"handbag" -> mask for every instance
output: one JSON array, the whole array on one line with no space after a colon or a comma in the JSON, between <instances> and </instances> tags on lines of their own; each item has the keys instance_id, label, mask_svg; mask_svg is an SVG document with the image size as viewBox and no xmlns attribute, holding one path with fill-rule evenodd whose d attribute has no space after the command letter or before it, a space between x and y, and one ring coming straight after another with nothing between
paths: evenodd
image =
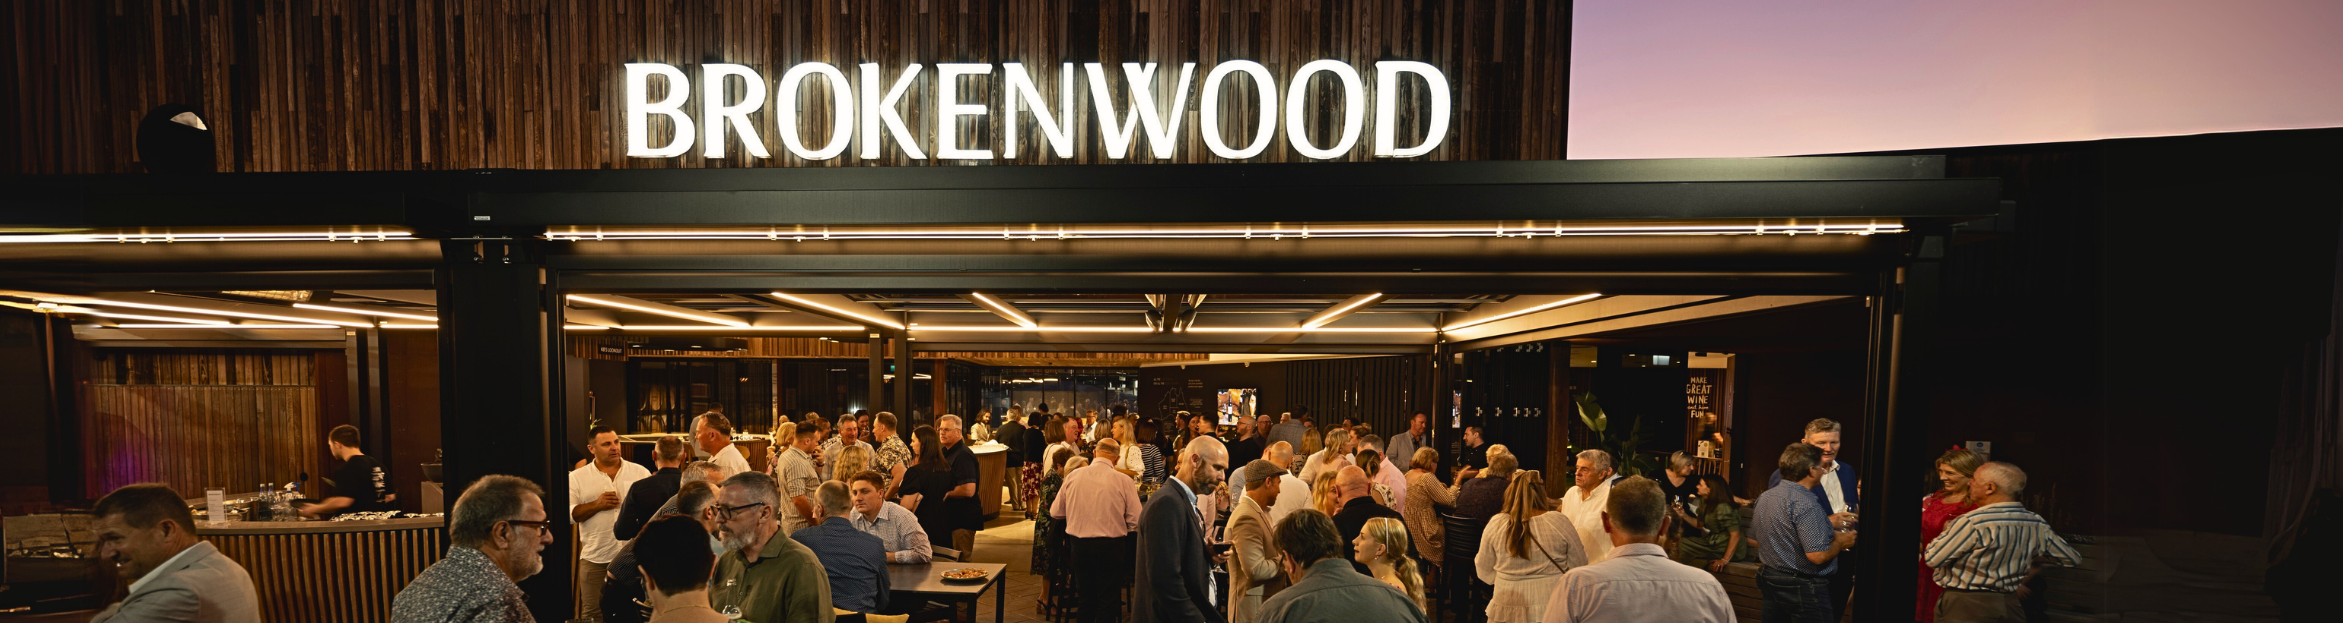
<instances>
[{"instance_id":1,"label":"handbag","mask_svg":"<svg viewBox=\"0 0 2343 623\"><path fill-rule=\"evenodd\" d=\"M1527 529L1524 534L1530 539L1531 543L1549 562L1558 572L1565 572L1569 569L1563 565L1551 555L1551 553L1538 542L1533 529Z\"/></svg>"}]
</instances>

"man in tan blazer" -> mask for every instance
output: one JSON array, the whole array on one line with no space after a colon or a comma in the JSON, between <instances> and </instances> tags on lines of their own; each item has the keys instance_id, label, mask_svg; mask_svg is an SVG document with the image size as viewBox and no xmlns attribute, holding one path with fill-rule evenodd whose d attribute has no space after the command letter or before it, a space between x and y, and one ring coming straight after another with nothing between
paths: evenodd
<instances>
[{"instance_id":1,"label":"man in tan blazer","mask_svg":"<svg viewBox=\"0 0 2343 623\"><path fill-rule=\"evenodd\" d=\"M1230 515L1226 538L1232 545L1233 555L1227 566L1231 577L1232 607L1229 623L1254 623L1264 600L1286 587L1287 581L1280 570L1273 529L1268 519L1269 511L1281 493L1281 480L1287 471L1270 460L1254 460L1241 469L1245 492Z\"/></svg>"},{"instance_id":2,"label":"man in tan blazer","mask_svg":"<svg viewBox=\"0 0 2343 623\"><path fill-rule=\"evenodd\" d=\"M95 615L92 622L142 622L229 623L259 621L255 588L246 570L195 535L192 514L184 499L160 483L123 486L99 501L93 511L101 559L116 565L123 578L133 581L126 597Z\"/></svg>"}]
</instances>

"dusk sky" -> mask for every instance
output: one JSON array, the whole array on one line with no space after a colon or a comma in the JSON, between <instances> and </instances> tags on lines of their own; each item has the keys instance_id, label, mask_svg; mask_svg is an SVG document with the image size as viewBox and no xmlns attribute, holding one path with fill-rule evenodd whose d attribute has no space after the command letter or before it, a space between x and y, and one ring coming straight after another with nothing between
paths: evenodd
<instances>
[{"instance_id":1,"label":"dusk sky","mask_svg":"<svg viewBox=\"0 0 2343 623\"><path fill-rule=\"evenodd\" d=\"M1578 159L1767 156L2046 142L2256 130L2343 126L2343 3L2332 0L2151 0L2080 2L1966 0L1959 2L1875 2L1672 0L1578 0L1575 15L1568 157Z\"/></svg>"}]
</instances>

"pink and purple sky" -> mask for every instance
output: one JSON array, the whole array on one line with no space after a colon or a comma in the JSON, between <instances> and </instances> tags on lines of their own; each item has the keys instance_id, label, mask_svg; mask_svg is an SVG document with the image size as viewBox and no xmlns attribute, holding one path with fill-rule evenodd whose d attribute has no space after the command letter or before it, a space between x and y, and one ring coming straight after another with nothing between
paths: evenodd
<instances>
[{"instance_id":1,"label":"pink and purple sky","mask_svg":"<svg viewBox=\"0 0 2343 623\"><path fill-rule=\"evenodd\" d=\"M2343 0L1961 0L1956 2L1775 0L1578 0L1575 6L1568 156L1577 159L1769 156L2048 142L2238 131L2343 126Z\"/></svg>"}]
</instances>

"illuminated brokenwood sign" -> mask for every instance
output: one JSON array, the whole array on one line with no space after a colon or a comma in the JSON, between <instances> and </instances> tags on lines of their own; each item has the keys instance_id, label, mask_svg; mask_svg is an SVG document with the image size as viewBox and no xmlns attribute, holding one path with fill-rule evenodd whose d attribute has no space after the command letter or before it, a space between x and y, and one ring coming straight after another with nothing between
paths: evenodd
<instances>
[{"instance_id":1,"label":"illuminated brokenwood sign","mask_svg":"<svg viewBox=\"0 0 2343 623\"><path fill-rule=\"evenodd\" d=\"M750 156L770 159L769 138L795 157L816 161L843 157L851 147L858 159L880 159L888 141L912 160L986 160L1018 157L1021 124L1033 123L1047 149L1060 159L1073 159L1076 142L1076 63L1062 63L1057 72L1057 102L1050 102L1032 70L1020 63L946 63L933 65L937 86L924 118L933 123L933 155L905 120L901 106L926 65L912 64L888 76L877 63L860 64L852 82L842 68L818 61L790 66L771 87L754 68L736 64L702 64L697 110L689 109L693 82L684 70L669 64L635 63L625 65L626 155L642 159L684 156L698 143L704 157L724 157L733 136ZM1294 151L1314 160L1348 156L1361 142L1369 109L1376 113L1372 152L1377 157L1408 158L1426 155L1442 144L1451 116L1451 92L1445 75L1430 64L1412 61L1374 62L1375 101L1367 102L1366 79L1353 64L1323 59L1304 64L1285 80L1282 91L1270 69L1251 60L1221 61L1202 77L1196 130L1212 155L1239 161L1264 154L1280 127ZM1110 95L1114 79L1102 63L1082 63L1082 71L1097 121L1096 135L1109 159L1126 159L1142 134L1153 157L1170 160L1181 143L1197 64L1183 62L1166 85L1156 63L1121 63L1126 99ZM1244 74L1256 115L1244 145L1228 144L1222 106L1221 90L1242 88L1230 78ZM1423 81L1426 112L1421 136L1399 137L1400 84L1410 78ZM801 131L801 100L811 81L825 81L829 97L826 119L828 130L817 138ZM960 144L963 120L1000 129L997 148ZM1339 134L1312 138L1306 120L1312 107L1341 117ZM995 92L972 98L959 87L968 77L993 75L998 70ZM1341 89L1341 98L1311 98L1312 79L1331 79ZM674 128L663 144L654 145L653 116L665 118ZM749 117L768 106L772 128L759 128ZM664 97L651 101L654 82L665 87Z\"/></svg>"}]
</instances>

